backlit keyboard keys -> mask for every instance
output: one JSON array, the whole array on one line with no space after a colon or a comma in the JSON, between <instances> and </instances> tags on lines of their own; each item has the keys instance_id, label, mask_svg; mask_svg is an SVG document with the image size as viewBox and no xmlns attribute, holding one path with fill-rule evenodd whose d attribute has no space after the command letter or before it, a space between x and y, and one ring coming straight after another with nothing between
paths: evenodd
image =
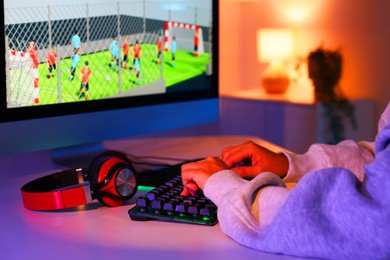
<instances>
[{"instance_id":1,"label":"backlit keyboard keys","mask_svg":"<svg viewBox=\"0 0 390 260\"><path fill-rule=\"evenodd\" d=\"M169 181L165 183L165 186L169 187L171 189L176 186L174 182L173 181Z\"/></svg>"},{"instance_id":2,"label":"backlit keyboard keys","mask_svg":"<svg viewBox=\"0 0 390 260\"><path fill-rule=\"evenodd\" d=\"M184 203L187 205L192 205L194 201L195 200L189 199L184 199L183 202Z\"/></svg>"},{"instance_id":3,"label":"backlit keyboard keys","mask_svg":"<svg viewBox=\"0 0 390 260\"><path fill-rule=\"evenodd\" d=\"M160 186L154 190L161 194L165 193L168 189L168 187L164 185L162 185Z\"/></svg>"},{"instance_id":4,"label":"backlit keyboard keys","mask_svg":"<svg viewBox=\"0 0 390 260\"><path fill-rule=\"evenodd\" d=\"M160 198L165 201L170 201L168 200L172 199L173 196L167 193L166 193L162 195L161 196Z\"/></svg>"},{"instance_id":5,"label":"backlit keyboard keys","mask_svg":"<svg viewBox=\"0 0 390 260\"><path fill-rule=\"evenodd\" d=\"M134 220L141 220L154 219L158 220L207 225L215 225L217 222L217 207L200 192L193 196L185 197L180 195L183 190L181 176L177 176L148 192L137 200L136 207L129 210L130 217Z\"/></svg>"}]
</instances>

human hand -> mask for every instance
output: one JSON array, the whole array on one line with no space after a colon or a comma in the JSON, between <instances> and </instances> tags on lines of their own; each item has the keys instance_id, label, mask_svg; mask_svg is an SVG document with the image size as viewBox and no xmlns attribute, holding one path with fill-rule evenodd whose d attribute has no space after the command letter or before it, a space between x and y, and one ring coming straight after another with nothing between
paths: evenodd
<instances>
[{"instance_id":1,"label":"human hand","mask_svg":"<svg viewBox=\"0 0 390 260\"><path fill-rule=\"evenodd\" d=\"M183 196L189 196L190 194L194 195L199 189L203 190L206 182L209 177L214 174L222 170L229 169L229 168L220 158L209 157L200 161L187 163L182 165L181 170L182 181L184 186L184 188L181 194Z\"/></svg>"},{"instance_id":2,"label":"human hand","mask_svg":"<svg viewBox=\"0 0 390 260\"><path fill-rule=\"evenodd\" d=\"M247 141L239 145L225 148L222 150L220 158L225 162L227 166L245 178L252 178L258 175L259 173L267 171L268 172L272 172L282 177L286 174L288 170L289 164L287 157L283 154L276 153L271 151L264 147L258 145L251 141ZM250 161L251 165L235 166L238 162Z\"/></svg>"}]
</instances>

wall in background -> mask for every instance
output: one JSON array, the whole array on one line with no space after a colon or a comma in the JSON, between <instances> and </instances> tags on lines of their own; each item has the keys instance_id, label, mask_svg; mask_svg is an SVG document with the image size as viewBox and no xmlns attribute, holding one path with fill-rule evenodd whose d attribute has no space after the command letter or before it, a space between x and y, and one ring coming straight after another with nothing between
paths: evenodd
<instances>
[{"instance_id":1,"label":"wall in background","mask_svg":"<svg viewBox=\"0 0 390 260\"><path fill-rule=\"evenodd\" d=\"M256 52L256 31L261 27L280 28L291 28L295 30L297 38L297 55L304 57L312 50L322 44L326 47L333 49L340 48L344 57L343 75L341 85L343 91L347 97L352 99L367 98L373 99L375 103L375 121L377 120L390 99L390 31L388 14L390 13L390 2L385 0L372 1L358 0L286 0L243 1L221 0L220 7L220 55L221 69L220 74L221 94L234 90L254 88L260 87L260 79L262 71L266 68L266 64L260 64L257 59ZM308 11L306 15L291 11L297 6L305 7Z\"/></svg>"},{"instance_id":2,"label":"wall in background","mask_svg":"<svg viewBox=\"0 0 390 260\"><path fill-rule=\"evenodd\" d=\"M240 77L243 72L240 62L241 45L242 43L240 39L241 23L241 7L239 3L220 1L220 11L219 52L220 52L219 57L220 70L219 79L221 88L219 92L224 93L234 90L240 89L242 84L240 81Z\"/></svg>"}]
</instances>

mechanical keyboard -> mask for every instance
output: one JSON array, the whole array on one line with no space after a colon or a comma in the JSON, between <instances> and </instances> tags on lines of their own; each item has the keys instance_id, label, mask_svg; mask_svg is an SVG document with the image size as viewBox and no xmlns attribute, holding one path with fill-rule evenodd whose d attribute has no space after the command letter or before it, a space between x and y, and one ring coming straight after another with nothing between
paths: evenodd
<instances>
[{"instance_id":1,"label":"mechanical keyboard","mask_svg":"<svg viewBox=\"0 0 390 260\"><path fill-rule=\"evenodd\" d=\"M204 196L202 192L192 196L184 197L180 195L183 189L183 186L180 175L173 177L146 193L145 195L138 198L135 206L128 211L129 215L132 220L138 221L155 220L203 225L212 226L218 222L217 217L217 208L215 204Z\"/></svg>"}]
</instances>

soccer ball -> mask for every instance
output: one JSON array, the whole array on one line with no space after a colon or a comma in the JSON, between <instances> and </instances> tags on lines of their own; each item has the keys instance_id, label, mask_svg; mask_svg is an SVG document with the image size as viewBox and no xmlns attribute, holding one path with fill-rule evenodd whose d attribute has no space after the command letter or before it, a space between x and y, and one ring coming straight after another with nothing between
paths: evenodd
<instances>
[{"instance_id":1,"label":"soccer ball","mask_svg":"<svg viewBox=\"0 0 390 260\"><path fill-rule=\"evenodd\" d=\"M106 81L110 81L110 76L107 75L106 77Z\"/></svg>"}]
</instances>

